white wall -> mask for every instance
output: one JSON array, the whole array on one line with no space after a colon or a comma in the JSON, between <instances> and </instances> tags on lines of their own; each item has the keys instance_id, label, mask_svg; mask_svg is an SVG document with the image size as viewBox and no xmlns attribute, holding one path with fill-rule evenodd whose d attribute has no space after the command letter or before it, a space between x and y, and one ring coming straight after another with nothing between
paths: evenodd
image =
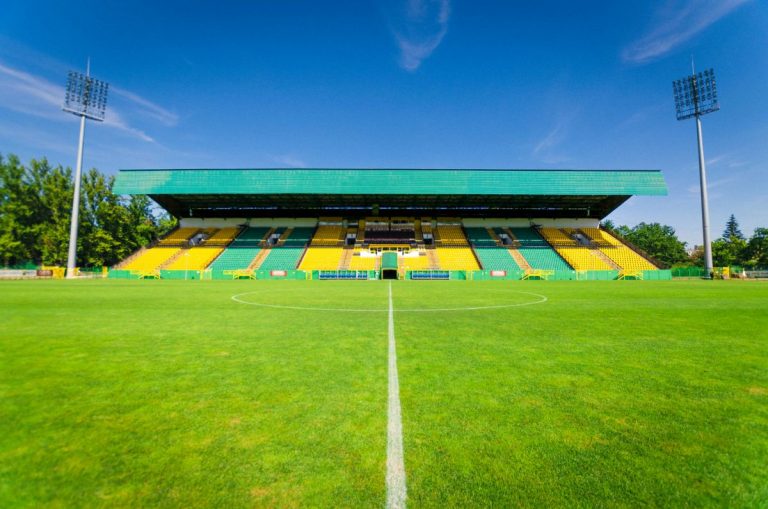
<instances>
[{"instance_id":1,"label":"white wall","mask_svg":"<svg viewBox=\"0 0 768 509\"><path fill-rule=\"evenodd\" d=\"M180 218L180 225L183 227L208 228L217 228L241 226L245 224L256 227L272 227L276 226L293 227L314 227L317 223L317 218L254 218L250 219L244 218L193 218Z\"/></svg>"},{"instance_id":2,"label":"white wall","mask_svg":"<svg viewBox=\"0 0 768 509\"><path fill-rule=\"evenodd\" d=\"M544 227L559 228L599 227L599 219L587 218L535 218L531 219L523 218L490 218L486 219L474 218L468 218L463 220L464 226L471 227L501 227L505 226L514 227L528 227L532 224L538 225Z\"/></svg>"},{"instance_id":3,"label":"white wall","mask_svg":"<svg viewBox=\"0 0 768 509\"><path fill-rule=\"evenodd\" d=\"M232 227L244 225L268 227L278 226L291 227L315 227L319 218L198 218L183 218L179 221L182 227L215 228ZM522 218L490 218L486 219L474 218L463 219L463 225L470 227L501 227L505 226L518 227L529 227L531 223L545 227L566 228L596 227L600 224L598 219L588 218L577 218L573 219L565 218L536 218L532 219Z\"/></svg>"}]
</instances>

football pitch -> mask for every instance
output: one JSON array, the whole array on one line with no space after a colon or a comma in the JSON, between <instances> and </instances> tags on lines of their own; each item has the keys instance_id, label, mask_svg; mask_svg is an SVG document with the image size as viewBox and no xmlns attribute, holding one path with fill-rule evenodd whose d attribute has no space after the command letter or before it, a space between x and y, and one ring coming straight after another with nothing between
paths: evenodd
<instances>
[{"instance_id":1,"label":"football pitch","mask_svg":"<svg viewBox=\"0 0 768 509\"><path fill-rule=\"evenodd\" d=\"M92 280L0 282L0 507L384 507L388 498L388 453L400 435L408 507L695 506L765 507L768 491L768 283L749 281L501 282L161 281ZM396 365L401 422L393 422L391 361Z\"/></svg>"}]
</instances>

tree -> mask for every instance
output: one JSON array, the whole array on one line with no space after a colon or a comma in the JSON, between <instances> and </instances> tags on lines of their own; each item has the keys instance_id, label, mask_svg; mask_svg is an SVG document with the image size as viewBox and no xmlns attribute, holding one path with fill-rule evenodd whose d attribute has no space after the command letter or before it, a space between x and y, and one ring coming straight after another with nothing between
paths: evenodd
<instances>
[{"instance_id":1,"label":"tree","mask_svg":"<svg viewBox=\"0 0 768 509\"><path fill-rule=\"evenodd\" d=\"M744 262L747 243L744 236L740 230L736 217L732 213L726 224L722 237L712 243L712 248L713 262L714 266L722 267L734 265L740 265Z\"/></svg>"},{"instance_id":2,"label":"tree","mask_svg":"<svg viewBox=\"0 0 768 509\"><path fill-rule=\"evenodd\" d=\"M713 265L716 267L725 267L733 265L741 265L743 262L743 254L747 245L746 240L735 238L728 240L724 238L720 238L712 243L712 249Z\"/></svg>"},{"instance_id":3,"label":"tree","mask_svg":"<svg viewBox=\"0 0 768 509\"><path fill-rule=\"evenodd\" d=\"M654 223L649 224L643 222L632 228L621 226L614 231L659 262L669 265L681 264L689 260L686 250L686 243L679 240L676 235L675 230L671 226Z\"/></svg>"},{"instance_id":4,"label":"tree","mask_svg":"<svg viewBox=\"0 0 768 509\"><path fill-rule=\"evenodd\" d=\"M5 266L30 262L61 266L67 261L72 201L74 185L71 169L59 166L52 167L46 159L33 160L25 167L15 155L4 159L0 154L0 263ZM112 265L176 226L176 220L152 205L146 196L119 197L112 192L114 178L93 169L83 175L82 198L80 204L77 266Z\"/></svg>"},{"instance_id":5,"label":"tree","mask_svg":"<svg viewBox=\"0 0 768 509\"><path fill-rule=\"evenodd\" d=\"M30 195L24 181L25 169L20 163L17 157L12 155L7 160L0 156L0 262L5 265L31 260L33 256L29 249L29 239L26 235L34 213Z\"/></svg>"},{"instance_id":6,"label":"tree","mask_svg":"<svg viewBox=\"0 0 768 509\"><path fill-rule=\"evenodd\" d=\"M756 228L753 235L750 239L744 252L745 264L753 267L768 268L768 228Z\"/></svg>"},{"instance_id":7,"label":"tree","mask_svg":"<svg viewBox=\"0 0 768 509\"><path fill-rule=\"evenodd\" d=\"M725 229L723 233L722 238L728 241L731 241L735 239L742 240L746 240L739 228L739 225L736 219L734 214L731 214L728 221L727 221Z\"/></svg>"}]
</instances>

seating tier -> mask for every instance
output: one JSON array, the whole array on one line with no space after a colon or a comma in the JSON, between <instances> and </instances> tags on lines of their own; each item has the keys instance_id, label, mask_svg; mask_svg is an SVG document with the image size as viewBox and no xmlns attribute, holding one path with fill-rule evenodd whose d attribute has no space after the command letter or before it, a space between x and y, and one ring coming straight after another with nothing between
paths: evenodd
<instances>
[{"instance_id":1,"label":"seating tier","mask_svg":"<svg viewBox=\"0 0 768 509\"><path fill-rule=\"evenodd\" d=\"M261 251L260 243L270 228L262 227L249 227L242 231L238 237L219 255L210 267L215 270L238 270L247 269L255 258Z\"/></svg>"},{"instance_id":2,"label":"seating tier","mask_svg":"<svg viewBox=\"0 0 768 509\"><path fill-rule=\"evenodd\" d=\"M506 249L498 247L475 247L475 252L480 261L483 269L488 270L498 270L515 271L521 269Z\"/></svg>"},{"instance_id":3,"label":"seating tier","mask_svg":"<svg viewBox=\"0 0 768 509\"><path fill-rule=\"evenodd\" d=\"M343 252L343 248L337 247L309 247L303 257L299 269L304 270L338 270Z\"/></svg>"},{"instance_id":4,"label":"seating tier","mask_svg":"<svg viewBox=\"0 0 768 509\"><path fill-rule=\"evenodd\" d=\"M472 251L469 247L437 247L436 251L439 262L439 268L443 270L480 270L477 261Z\"/></svg>"},{"instance_id":5,"label":"seating tier","mask_svg":"<svg viewBox=\"0 0 768 509\"><path fill-rule=\"evenodd\" d=\"M542 270L573 270L544 239L533 228L510 228L511 233L516 237L520 244L517 250L533 269Z\"/></svg>"},{"instance_id":6,"label":"seating tier","mask_svg":"<svg viewBox=\"0 0 768 509\"><path fill-rule=\"evenodd\" d=\"M548 242L553 245L557 252L576 270L612 270L614 268L593 252L590 247L579 244L579 242L561 230L554 228L542 228L541 233Z\"/></svg>"},{"instance_id":7,"label":"seating tier","mask_svg":"<svg viewBox=\"0 0 768 509\"><path fill-rule=\"evenodd\" d=\"M625 271L629 271L658 270L655 266L646 259L625 245L606 231L595 228L581 228L582 232L584 233L598 244L598 249Z\"/></svg>"},{"instance_id":8,"label":"seating tier","mask_svg":"<svg viewBox=\"0 0 768 509\"><path fill-rule=\"evenodd\" d=\"M157 247L146 250L123 267L126 270L145 272L156 270L168 260L178 253L182 249L175 247Z\"/></svg>"},{"instance_id":9,"label":"seating tier","mask_svg":"<svg viewBox=\"0 0 768 509\"><path fill-rule=\"evenodd\" d=\"M170 270L200 270L204 269L223 251L223 247L193 247L183 252L169 264L164 268Z\"/></svg>"}]
</instances>

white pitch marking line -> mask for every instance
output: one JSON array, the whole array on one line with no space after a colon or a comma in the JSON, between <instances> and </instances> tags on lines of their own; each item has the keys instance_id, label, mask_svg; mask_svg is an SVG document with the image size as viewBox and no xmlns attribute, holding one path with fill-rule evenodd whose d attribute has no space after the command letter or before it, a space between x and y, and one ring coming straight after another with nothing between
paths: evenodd
<instances>
[{"instance_id":1,"label":"white pitch marking line","mask_svg":"<svg viewBox=\"0 0 768 509\"><path fill-rule=\"evenodd\" d=\"M390 281L389 286L388 335L388 408L386 482L387 494L386 509L406 509L406 480L404 463L402 430L401 407L399 395L399 384L397 366L396 346L394 328L394 315L392 299L392 287Z\"/></svg>"},{"instance_id":2,"label":"white pitch marking line","mask_svg":"<svg viewBox=\"0 0 768 509\"><path fill-rule=\"evenodd\" d=\"M420 313L441 312L480 311L494 309L502 309L540 304L547 302L548 298L546 296L530 292L514 291L509 292L510 293L529 295L539 298L539 300L519 303L484 306L445 308L430 308L410 309L404 308L396 310L398 313L407 312L416 312ZM241 297L252 294L258 294L261 292L246 292L231 296L231 300L243 304L260 307L307 311L347 312L356 313L378 313L387 312L387 309L369 309L308 307L279 305L254 302L242 300Z\"/></svg>"}]
</instances>

